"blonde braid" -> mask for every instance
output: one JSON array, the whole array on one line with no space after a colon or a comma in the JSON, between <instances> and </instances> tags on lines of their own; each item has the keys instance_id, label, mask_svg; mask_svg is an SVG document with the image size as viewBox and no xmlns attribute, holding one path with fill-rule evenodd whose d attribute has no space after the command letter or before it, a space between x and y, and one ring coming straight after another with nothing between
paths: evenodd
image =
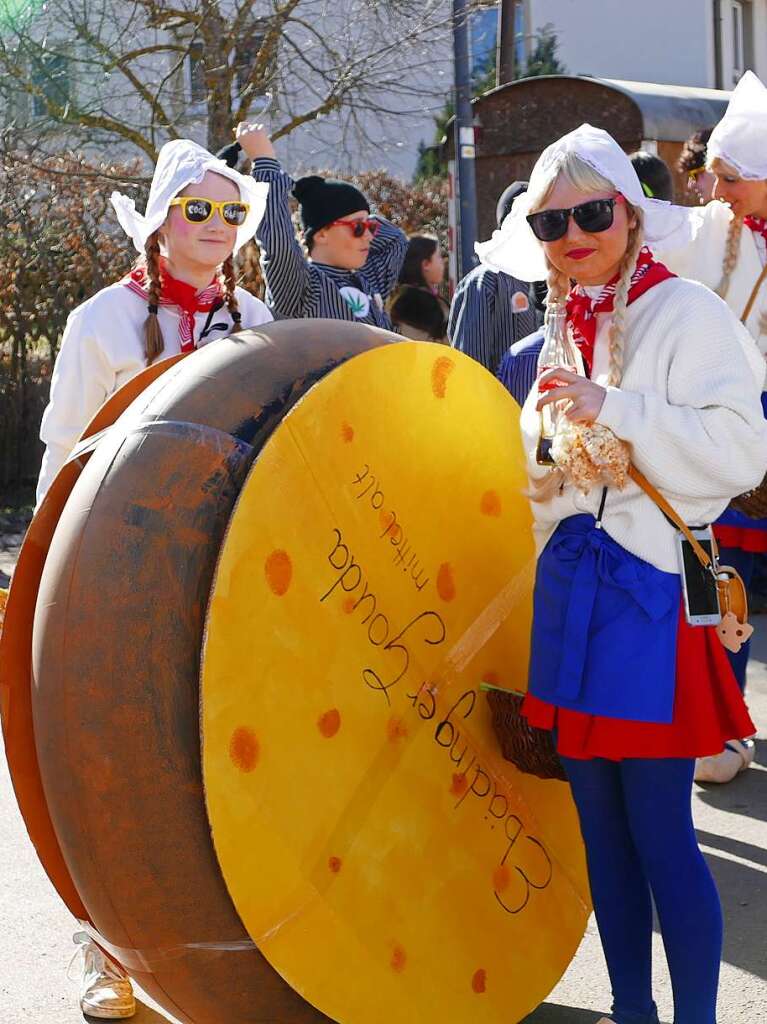
<instances>
[{"instance_id":1,"label":"blonde braid","mask_svg":"<svg viewBox=\"0 0 767 1024\"><path fill-rule=\"evenodd\" d=\"M643 244L643 232L640 216L636 213L637 219L635 226L629 230L626 251L620 265L620 276L616 288L613 306L613 313L609 329L609 367L608 386L619 387L622 379L624 354L624 324L632 275L636 267L637 259Z\"/></svg>"},{"instance_id":2,"label":"blonde braid","mask_svg":"<svg viewBox=\"0 0 767 1024\"><path fill-rule=\"evenodd\" d=\"M149 299L148 306L149 314L144 325L145 353L147 367L164 351L164 339L157 315L161 291L160 258L160 249L158 232L154 231L147 239L145 246L145 254Z\"/></svg>"},{"instance_id":3,"label":"blonde braid","mask_svg":"<svg viewBox=\"0 0 767 1024\"><path fill-rule=\"evenodd\" d=\"M564 484L565 478L561 469L554 467L540 479L530 478L526 495L532 503L542 503L552 500ZM549 313L556 305L563 306L570 291L570 279L566 274L559 270L547 259L549 270L547 280L548 291L546 301L546 309L545 320L548 321Z\"/></svg>"},{"instance_id":4,"label":"blonde braid","mask_svg":"<svg viewBox=\"0 0 767 1024\"><path fill-rule=\"evenodd\" d=\"M240 326L242 318L239 308L235 290L236 288L236 280L233 257L231 253L222 266L221 271L221 275L223 279L224 295L225 301L227 306L235 328Z\"/></svg>"},{"instance_id":5,"label":"blonde braid","mask_svg":"<svg viewBox=\"0 0 767 1024\"><path fill-rule=\"evenodd\" d=\"M567 275L558 269L547 259L549 271L547 277L547 291L545 320L547 322L550 308L557 305L562 306L565 302L570 289L570 281Z\"/></svg>"},{"instance_id":6,"label":"blonde braid","mask_svg":"<svg viewBox=\"0 0 767 1024\"><path fill-rule=\"evenodd\" d=\"M743 218L733 216L729 226L725 249L725 253L722 270L722 277L716 289L716 293L724 300L729 289L732 274L737 264L739 253L740 243L743 227Z\"/></svg>"}]
</instances>

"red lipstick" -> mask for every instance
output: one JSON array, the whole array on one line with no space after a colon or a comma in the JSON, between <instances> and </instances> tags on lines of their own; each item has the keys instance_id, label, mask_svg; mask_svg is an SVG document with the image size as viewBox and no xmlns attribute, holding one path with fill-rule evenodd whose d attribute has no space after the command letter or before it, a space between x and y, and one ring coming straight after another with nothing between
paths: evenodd
<instances>
[{"instance_id":1,"label":"red lipstick","mask_svg":"<svg viewBox=\"0 0 767 1024\"><path fill-rule=\"evenodd\" d=\"M578 260L583 259L595 252L596 250L592 248L576 248L566 253L566 258Z\"/></svg>"}]
</instances>

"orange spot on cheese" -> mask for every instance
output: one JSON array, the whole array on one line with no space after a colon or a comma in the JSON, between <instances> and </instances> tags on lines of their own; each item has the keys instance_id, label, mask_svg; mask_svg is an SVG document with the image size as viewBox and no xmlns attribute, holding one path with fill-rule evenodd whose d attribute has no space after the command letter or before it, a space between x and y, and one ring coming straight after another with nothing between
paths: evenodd
<instances>
[{"instance_id":1,"label":"orange spot on cheese","mask_svg":"<svg viewBox=\"0 0 767 1024\"><path fill-rule=\"evenodd\" d=\"M352 426L348 423L344 422L341 427L341 437L344 442L349 443L354 439L354 430Z\"/></svg>"},{"instance_id":2,"label":"orange spot on cheese","mask_svg":"<svg viewBox=\"0 0 767 1024\"><path fill-rule=\"evenodd\" d=\"M448 602L454 599L456 591L452 568L449 563L444 563L439 566L436 584L438 594L442 600Z\"/></svg>"},{"instance_id":3,"label":"orange spot on cheese","mask_svg":"<svg viewBox=\"0 0 767 1024\"><path fill-rule=\"evenodd\" d=\"M317 725L321 735L327 738L331 738L335 736L339 730L341 722L340 712L334 708L323 713L317 721Z\"/></svg>"},{"instance_id":4,"label":"orange spot on cheese","mask_svg":"<svg viewBox=\"0 0 767 1024\"><path fill-rule=\"evenodd\" d=\"M407 957L405 950L399 945L395 945L393 949L390 964L391 967L394 971L399 973L403 971L406 965Z\"/></svg>"},{"instance_id":5,"label":"orange spot on cheese","mask_svg":"<svg viewBox=\"0 0 767 1024\"><path fill-rule=\"evenodd\" d=\"M474 972L472 979L472 988L475 993L480 994L484 993L486 990L486 973L485 969L481 968Z\"/></svg>"},{"instance_id":6,"label":"orange spot on cheese","mask_svg":"<svg viewBox=\"0 0 767 1024\"><path fill-rule=\"evenodd\" d=\"M335 856L331 856L328 861L328 866L331 872L336 873L340 872L342 865L342 858Z\"/></svg>"},{"instance_id":7,"label":"orange spot on cheese","mask_svg":"<svg viewBox=\"0 0 767 1024\"><path fill-rule=\"evenodd\" d=\"M498 892L502 892L508 887L510 879L510 871L506 865L500 865L493 871L493 879L494 889Z\"/></svg>"},{"instance_id":8,"label":"orange spot on cheese","mask_svg":"<svg viewBox=\"0 0 767 1024\"><path fill-rule=\"evenodd\" d=\"M455 796L462 796L466 791L468 785L466 775L465 773L454 773L452 777L452 782L450 788L451 794Z\"/></svg>"},{"instance_id":9,"label":"orange spot on cheese","mask_svg":"<svg viewBox=\"0 0 767 1024\"><path fill-rule=\"evenodd\" d=\"M388 720L387 727L387 734L390 741L394 742L407 736L408 730L403 719L397 716L393 716Z\"/></svg>"},{"instance_id":10,"label":"orange spot on cheese","mask_svg":"<svg viewBox=\"0 0 767 1024\"><path fill-rule=\"evenodd\" d=\"M230 739L229 748L229 755L232 762L241 772L248 773L253 771L257 763L260 749L258 740L254 732L249 728L242 726L234 730Z\"/></svg>"},{"instance_id":11,"label":"orange spot on cheese","mask_svg":"<svg viewBox=\"0 0 767 1024\"><path fill-rule=\"evenodd\" d=\"M292 562L287 552L283 550L275 550L267 557L265 564L265 575L270 588L275 595L283 597L290 587L292 576Z\"/></svg>"},{"instance_id":12,"label":"orange spot on cheese","mask_svg":"<svg viewBox=\"0 0 767 1024\"><path fill-rule=\"evenodd\" d=\"M454 368L455 364L453 360L445 356L440 356L435 361L432 367L431 379L432 390L436 398L443 398L446 396L447 382L450 375Z\"/></svg>"},{"instance_id":13,"label":"orange spot on cheese","mask_svg":"<svg viewBox=\"0 0 767 1024\"><path fill-rule=\"evenodd\" d=\"M500 677L498 672L492 670L484 673L482 681L491 685L495 686L500 685Z\"/></svg>"},{"instance_id":14,"label":"orange spot on cheese","mask_svg":"<svg viewBox=\"0 0 767 1024\"><path fill-rule=\"evenodd\" d=\"M501 500L499 494L493 490L488 490L481 496L480 507L481 513L486 516L495 517L500 517L502 510Z\"/></svg>"},{"instance_id":15,"label":"orange spot on cheese","mask_svg":"<svg viewBox=\"0 0 767 1024\"><path fill-rule=\"evenodd\" d=\"M347 614L351 614L354 610L355 604L356 602L354 597L348 597L342 602L342 607L343 611Z\"/></svg>"}]
</instances>

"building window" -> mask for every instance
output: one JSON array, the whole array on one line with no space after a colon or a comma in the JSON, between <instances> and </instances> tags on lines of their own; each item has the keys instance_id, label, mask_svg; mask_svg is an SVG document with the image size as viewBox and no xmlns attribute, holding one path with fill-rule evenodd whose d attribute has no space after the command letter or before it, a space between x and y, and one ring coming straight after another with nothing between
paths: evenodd
<instances>
[{"instance_id":1,"label":"building window","mask_svg":"<svg viewBox=\"0 0 767 1024\"><path fill-rule=\"evenodd\" d=\"M33 59L31 73L31 80L36 90L33 96L32 109L34 117L42 117L48 113L48 104L51 103L62 108L66 107L71 97L68 61L64 55L43 52Z\"/></svg>"},{"instance_id":2,"label":"building window","mask_svg":"<svg viewBox=\"0 0 767 1024\"><path fill-rule=\"evenodd\" d=\"M733 82L736 83L744 73L745 68L744 43L744 15L742 3L735 0L732 4L732 50L733 72Z\"/></svg>"},{"instance_id":3,"label":"building window","mask_svg":"<svg viewBox=\"0 0 767 1024\"><path fill-rule=\"evenodd\" d=\"M233 86L236 96L241 96L248 85L254 67L258 59L260 50L264 40L264 33L258 29L251 29L249 34L240 41L236 49L234 67L235 72ZM257 93L261 94L265 91L259 88ZM266 72L267 76L271 69L267 68Z\"/></svg>"},{"instance_id":4,"label":"building window","mask_svg":"<svg viewBox=\"0 0 767 1024\"><path fill-rule=\"evenodd\" d=\"M748 0L731 0L731 23L732 45L731 53L732 65L732 83L736 84L747 69L753 69L754 65L753 8L753 4Z\"/></svg>"},{"instance_id":5,"label":"building window","mask_svg":"<svg viewBox=\"0 0 767 1024\"><path fill-rule=\"evenodd\" d=\"M486 85L488 77L492 75L495 69L498 32L498 14L495 8L490 8L472 14L469 21L469 38L471 74L474 85Z\"/></svg>"},{"instance_id":6,"label":"building window","mask_svg":"<svg viewBox=\"0 0 767 1024\"><path fill-rule=\"evenodd\" d=\"M525 6L524 2L516 2L514 12L514 45L515 51L514 58L515 66L521 74L527 63L526 16Z\"/></svg>"},{"instance_id":7,"label":"building window","mask_svg":"<svg viewBox=\"0 0 767 1024\"><path fill-rule=\"evenodd\" d=\"M191 104L198 106L207 103L207 86L205 80L205 67L203 58L204 50L202 43L195 41L190 44L187 61L188 67L189 89L189 97Z\"/></svg>"}]
</instances>

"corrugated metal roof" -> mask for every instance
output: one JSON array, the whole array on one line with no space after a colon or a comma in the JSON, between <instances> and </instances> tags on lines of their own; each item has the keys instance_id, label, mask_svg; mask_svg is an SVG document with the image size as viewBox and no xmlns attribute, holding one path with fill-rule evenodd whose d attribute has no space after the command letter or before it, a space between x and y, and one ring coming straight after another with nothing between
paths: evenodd
<instances>
[{"instance_id":1,"label":"corrugated metal roof","mask_svg":"<svg viewBox=\"0 0 767 1024\"><path fill-rule=\"evenodd\" d=\"M723 116L731 94L722 90L663 84L596 78L592 80L623 93L633 100L640 109L644 125L644 138L660 141L678 141L686 138L693 132L701 128L713 127Z\"/></svg>"}]
</instances>

